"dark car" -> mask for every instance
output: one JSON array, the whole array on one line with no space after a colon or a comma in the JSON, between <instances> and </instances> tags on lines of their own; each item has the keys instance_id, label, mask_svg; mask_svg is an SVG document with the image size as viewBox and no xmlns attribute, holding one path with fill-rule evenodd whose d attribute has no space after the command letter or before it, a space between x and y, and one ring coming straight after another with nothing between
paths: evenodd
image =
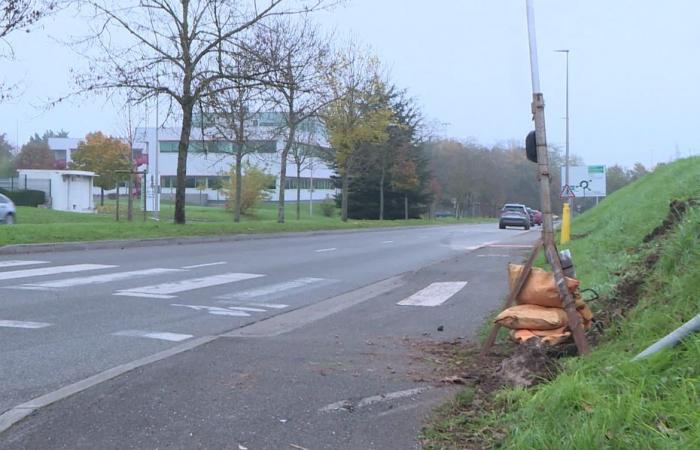
<instances>
[{"instance_id":1,"label":"dark car","mask_svg":"<svg viewBox=\"0 0 700 450\"><path fill-rule=\"evenodd\" d=\"M522 227L526 230L530 230L530 216L525 205L519 204L505 204L501 211L499 219L499 228L504 229L508 226L513 226Z\"/></svg>"}]
</instances>

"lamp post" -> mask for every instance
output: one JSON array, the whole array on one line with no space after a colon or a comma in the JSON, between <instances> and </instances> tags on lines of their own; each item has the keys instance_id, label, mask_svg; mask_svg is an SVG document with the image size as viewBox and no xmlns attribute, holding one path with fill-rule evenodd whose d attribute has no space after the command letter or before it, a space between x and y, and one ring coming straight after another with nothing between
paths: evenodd
<instances>
[{"instance_id":1,"label":"lamp post","mask_svg":"<svg viewBox=\"0 0 700 450\"><path fill-rule=\"evenodd\" d=\"M570 181L569 174L570 162L569 139L569 49L561 49L554 52L563 53L566 55L566 85L565 92L566 90L565 115L565 185L570 188ZM571 215L571 208L573 208L572 199L570 195L567 200L570 206L569 210Z\"/></svg>"}]
</instances>

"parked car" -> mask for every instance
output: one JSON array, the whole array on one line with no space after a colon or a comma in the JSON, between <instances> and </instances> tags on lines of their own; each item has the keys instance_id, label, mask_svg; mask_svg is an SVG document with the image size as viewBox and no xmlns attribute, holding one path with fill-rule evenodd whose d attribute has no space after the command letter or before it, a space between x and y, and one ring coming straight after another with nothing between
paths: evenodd
<instances>
[{"instance_id":1,"label":"parked car","mask_svg":"<svg viewBox=\"0 0 700 450\"><path fill-rule=\"evenodd\" d=\"M535 224L535 214L534 210L528 207L526 207L530 223L530 226L534 226Z\"/></svg>"},{"instance_id":2,"label":"parked car","mask_svg":"<svg viewBox=\"0 0 700 450\"><path fill-rule=\"evenodd\" d=\"M0 223L10 224L14 224L16 220L16 208L13 202L6 196L0 193Z\"/></svg>"},{"instance_id":3,"label":"parked car","mask_svg":"<svg viewBox=\"0 0 700 450\"><path fill-rule=\"evenodd\" d=\"M513 226L522 227L526 230L530 230L530 218L526 206L521 204L516 204L505 204L501 210L499 221L499 228L504 229L508 226Z\"/></svg>"}]
</instances>

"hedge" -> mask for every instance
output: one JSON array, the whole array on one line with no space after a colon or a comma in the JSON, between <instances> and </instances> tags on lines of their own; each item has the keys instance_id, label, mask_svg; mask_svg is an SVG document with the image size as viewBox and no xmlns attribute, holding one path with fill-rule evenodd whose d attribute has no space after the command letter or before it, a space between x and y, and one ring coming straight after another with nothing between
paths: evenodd
<instances>
[{"instance_id":1,"label":"hedge","mask_svg":"<svg viewBox=\"0 0 700 450\"><path fill-rule=\"evenodd\" d=\"M36 207L45 203L46 201L46 196L43 191L33 190L9 191L0 188L0 192L8 197L18 206L29 206Z\"/></svg>"}]
</instances>

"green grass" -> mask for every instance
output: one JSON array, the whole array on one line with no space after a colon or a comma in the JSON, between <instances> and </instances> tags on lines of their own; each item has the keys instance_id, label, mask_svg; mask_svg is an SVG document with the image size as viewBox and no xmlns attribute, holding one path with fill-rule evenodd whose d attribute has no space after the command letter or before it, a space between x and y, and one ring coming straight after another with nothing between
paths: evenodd
<instances>
[{"instance_id":1,"label":"green grass","mask_svg":"<svg viewBox=\"0 0 700 450\"><path fill-rule=\"evenodd\" d=\"M476 424L466 423L454 433L477 436L479 429L507 429L506 438L491 442L493 447L520 449L681 449L700 448L700 337L694 336L676 348L662 352L646 360L634 363L630 361L633 356L700 312L700 207L692 208L671 234L649 246L642 245L643 237L661 223L667 214L670 200L700 196L700 157L676 161L610 196L597 207L576 219L573 224L573 234L577 236L570 246L583 287L591 287L608 296L619 277L614 274L633 269L651 251L661 251L661 258L648 275L637 306L606 331L602 341L589 356L565 360L563 372L552 381L529 390L507 388L498 394ZM463 448L458 440L444 438L444 445L433 448ZM615 309L615 304L603 304L607 309Z\"/></svg>"},{"instance_id":2,"label":"green grass","mask_svg":"<svg viewBox=\"0 0 700 450\"><path fill-rule=\"evenodd\" d=\"M65 242L94 241L98 240L196 236L326 230L362 228L448 224L491 221L489 219L477 218L456 220L450 218L434 220L424 219L389 221L350 220L344 223L337 217L323 217L319 206L315 204L313 217L308 214L308 203L302 206L300 220L296 219L295 205L287 205L285 211L286 223L278 224L276 205L268 203L259 205L253 215L243 217L241 223L234 223L232 213L220 207L186 206L187 225L175 225L172 221L174 208L171 204L163 204L159 221L152 220L149 214L145 223L142 212L134 212L134 222L125 221L125 201L120 206L121 221L115 222L115 202L106 202L99 214L85 214L55 211L41 208L18 207L18 223L13 226L2 226L0 234L0 245Z\"/></svg>"}]
</instances>

